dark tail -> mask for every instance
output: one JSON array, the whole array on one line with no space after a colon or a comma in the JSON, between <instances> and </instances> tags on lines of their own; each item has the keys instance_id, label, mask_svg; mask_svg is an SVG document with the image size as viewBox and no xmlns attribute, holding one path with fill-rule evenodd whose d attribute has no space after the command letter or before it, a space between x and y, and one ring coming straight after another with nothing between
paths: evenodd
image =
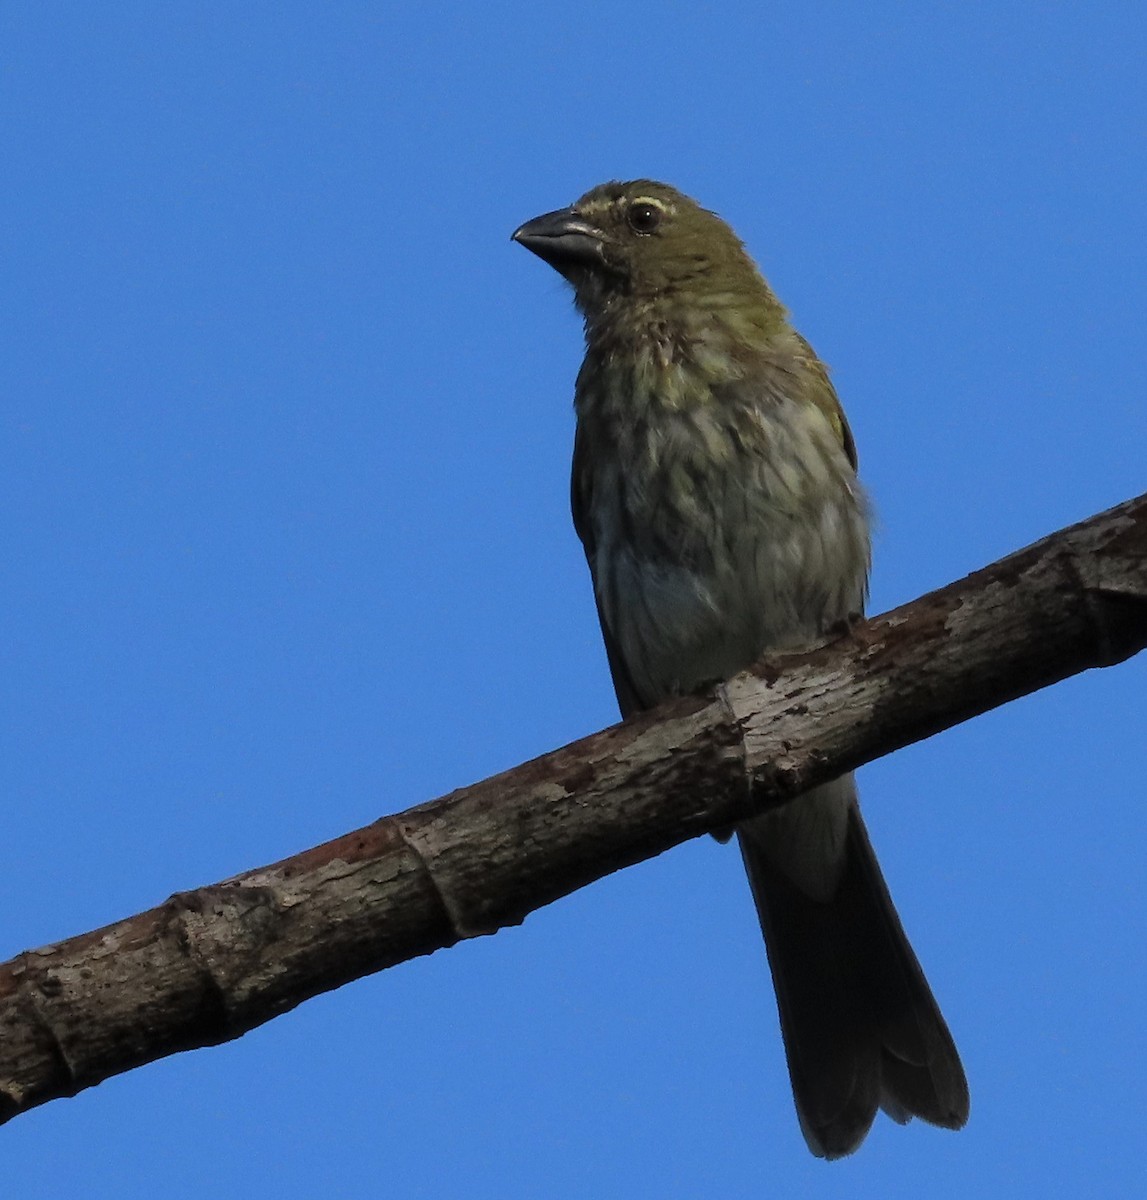
<instances>
[{"instance_id":1,"label":"dark tail","mask_svg":"<svg viewBox=\"0 0 1147 1200\"><path fill-rule=\"evenodd\" d=\"M843 855L836 884L828 898L814 899L783 870L777 842L770 838L770 822L791 820L788 807L739 829L739 840L767 946L794 1095L802 1130L813 1154L830 1159L850 1154L862 1143L879 1107L901 1124L916 1116L934 1125L958 1130L969 1114L969 1093L957 1050L893 906L852 792L846 821L840 823L833 853Z\"/></svg>"}]
</instances>

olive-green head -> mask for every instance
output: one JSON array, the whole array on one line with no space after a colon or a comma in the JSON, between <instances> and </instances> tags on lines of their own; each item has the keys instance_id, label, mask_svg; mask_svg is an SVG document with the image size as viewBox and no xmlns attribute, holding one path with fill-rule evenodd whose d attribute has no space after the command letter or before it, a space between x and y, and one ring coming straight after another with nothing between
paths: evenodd
<instances>
[{"instance_id":1,"label":"olive-green head","mask_svg":"<svg viewBox=\"0 0 1147 1200\"><path fill-rule=\"evenodd\" d=\"M549 263L573 285L578 306L590 319L623 297L632 302L680 299L691 306L728 303L778 305L736 234L723 220L671 186L646 179L627 182L609 182L593 188L571 206L530 220L515 231L512 238Z\"/></svg>"}]
</instances>

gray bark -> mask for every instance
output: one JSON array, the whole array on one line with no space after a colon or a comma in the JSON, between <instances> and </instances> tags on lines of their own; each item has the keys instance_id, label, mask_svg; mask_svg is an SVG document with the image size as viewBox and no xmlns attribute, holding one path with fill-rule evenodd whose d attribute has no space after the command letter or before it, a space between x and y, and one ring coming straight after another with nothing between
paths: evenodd
<instances>
[{"instance_id":1,"label":"gray bark","mask_svg":"<svg viewBox=\"0 0 1147 1200\"><path fill-rule=\"evenodd\" d=\"M812 650L768 657L749 673L583 739L495 777L393 816L277 863L189 892L113 925L26 953L0 966L0 1121L171 1053L232 1039L315 995L390 965L523 920L529 912L615 870L799 795L806 788L1083 669L1118 663L1147 646L1147 494L1046 539L939 591L840 633L839 637Z\"/></svg>"}]
</instances>

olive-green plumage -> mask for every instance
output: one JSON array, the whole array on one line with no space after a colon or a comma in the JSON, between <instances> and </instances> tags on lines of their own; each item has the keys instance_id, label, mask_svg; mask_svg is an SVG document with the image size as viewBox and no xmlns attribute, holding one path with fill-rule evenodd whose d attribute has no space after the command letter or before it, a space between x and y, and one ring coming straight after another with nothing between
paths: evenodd
<instances>
[{"instance_id":1,"label":"olive-green plumage","mask_svg":"<svg viewBox=\"0 0 1147 1200\"><path fill-rule=\"evenodd\" d=\"M568 279L585 322L586 354L575 388L577 426L572 483L574 522L586 552L619 706L624 716L737 672L771 649L805 645L863 609L869 560L869 521L851 434L824 365L797 331L735 234L722 220L666 184L642 180L599 185L570 207L529 221L513 235ZM896 915L861 820L852 776L846 776L736 830L768 949L800 1125L813 1153L830 1158L850 1153L863 1139L879 1106L900 1122L914 1116L955 1129L967 1120L968 1091L954 1045Z\"/></svg>"}]
</instances>

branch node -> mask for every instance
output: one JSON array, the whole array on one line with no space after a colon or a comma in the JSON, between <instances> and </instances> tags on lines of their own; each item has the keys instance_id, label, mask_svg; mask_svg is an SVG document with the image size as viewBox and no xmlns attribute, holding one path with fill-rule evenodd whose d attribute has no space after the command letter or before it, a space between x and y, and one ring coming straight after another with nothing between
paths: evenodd
<instances>
[{"instance_id":1,"label":"branch node","mask_svg":"<svg viewBox=\"0 0 1147 1200\"><path fill-rule=\"evenodd\" d=\"M41 1044L66 1078L70 1086L78 1090L80 1086L80 1074L76 1063L70 1055L49 1014L42 1005L41 997L51 1002L63 992L63 983L50 969L36 966L31 960L32 952L24 951L16 960L20 965L18 973L24 976L19 993L22 1009L29 1014L31 1024L40 1037ZM7 1081L2 1090L22 1106L25 1089L12 1081Z\"/></svg>"},{"instance_id":2,"label":"branch node","mask_svg":"<svg viewBox=\"0 0 1147 1200\"><path fill-rule=\"evenodd\" d=\"M266 945L278 937L277 917L281 907L273 887L225 883L173 894L165 903L168 924L181 953L193 967L202 987L199 1021L202 1028L211 1031L210 1036L245 1027L240 1014L252 968L257 972Z\"/></svg>"},{"instance_id":3,"label":"branch node","mask_svg":"<svg viewBox=\"0 0 1147 1200\"><path fill-rule=\"evenodd\" d=\"M496 928L473 928L466 919L461 907L456 904L447 890L441 886L437 874L430 865L434 855L426 853L419 844L419 827L396 819L395 824L403 843L416 859L447 919L456 941L465 940L494 932Z\"/></svg>"},{"instance_id":4,"label":"branch node","mask_svg":"<svg viewBox=\"0 0 1147 1200\"><path fill-rule=\"evenodd\" d=\"M1104 580L1104 560L1082 559L1072 546L1065 551L1066 570L1081 592L1095 648L1095 665L1102 667L1117 665L1147 647L1147 592L1135 584L1131 564L1122 564L1115 583Z\"/></svg>"},{"instance_id":5,"label":"branch node","mask_svg":"<svg viewBox=\"0 0 1147 1200\"><path fill-rule=\"evenodd\" d=\"M753 813L755 806L755 797L757 789L755 775L746 737L746 729L751 723L750 716L742 716L730 690L736 685L738 677L718 685L715 690L716 699L727 719L727 726L737 731L737 744L746 796L746 813ZM712 830L712 835L720 842L726 842L731 838L736 827L728 826Z\"/></svg>"}]
</instances>

